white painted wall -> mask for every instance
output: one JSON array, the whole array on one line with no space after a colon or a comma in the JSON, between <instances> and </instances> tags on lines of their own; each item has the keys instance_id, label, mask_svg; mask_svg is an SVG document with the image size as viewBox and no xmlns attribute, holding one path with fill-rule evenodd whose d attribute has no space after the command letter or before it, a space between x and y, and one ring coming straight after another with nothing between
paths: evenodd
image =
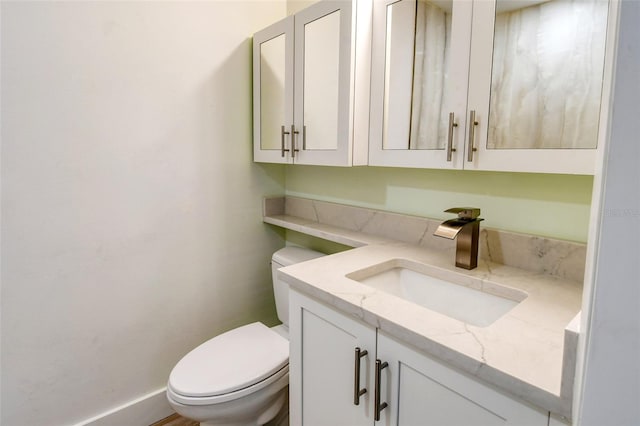
<instances>
[{"instance_id":1,"label":"white painted wall","mask_svg":"<svg viewBox=\"0 0 640 426\"><path fill-rule=\"evenodd\" d=\"M283 244L283 238L261 223L261 196L283 192L284 169L251 163L251 33L287 15L284 1L133 2L1 2L2 215L2 426L59 425L77 423L163 387L174 363L197 344L226 329L257 319L275 322L268 261L271 252Z\"/></svg>"},{"instance_id":2,"label":"white painted wall","mask_svg":"<svg viewBox=\"0 0 640 426\"><path fill-rule=\"evenodd\" d=\"M602 172L596 176L589 260L595 267L587 272L587 283L593 277L593 287L585 287L583 325L585 332L581 340L581 351L583 355L578 372L578 389L574 424L584 426L634 426L640 424L640 183L640 145L638 141L640 126L638 119L638 100L640 96L640 42L640 2L624 0L620 2L620 23L609 143Z\"/></svg>"},{"instance_id":3,"label":"white painted wall","mask_svg":"<svg viewBox=\"0 0 640 426\"><path fill-rule=\"evenodd\" d=\"M292 15L315 3L321 0L287 0L287 14Z\"/></svg>"}]
</instances>

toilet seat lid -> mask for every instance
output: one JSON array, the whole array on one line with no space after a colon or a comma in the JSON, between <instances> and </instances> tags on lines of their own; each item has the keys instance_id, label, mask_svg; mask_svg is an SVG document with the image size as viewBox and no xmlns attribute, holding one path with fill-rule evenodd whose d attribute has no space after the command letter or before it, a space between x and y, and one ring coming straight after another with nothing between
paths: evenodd
<instances>
[{"instance_id":1,"label":"toilet seat lid","mask_svg":"<svg viewBox=\"0 0 640 426\"><path fill-rule=\"evenodd\" d=\"M170 373L169 384L173 391L184 396L202 397L222 395L248 387L265 379L280 370L289 363L289 341L260 322L256 322L228 331L205 342L184 356Z\"/></svg>"}]
</instances>

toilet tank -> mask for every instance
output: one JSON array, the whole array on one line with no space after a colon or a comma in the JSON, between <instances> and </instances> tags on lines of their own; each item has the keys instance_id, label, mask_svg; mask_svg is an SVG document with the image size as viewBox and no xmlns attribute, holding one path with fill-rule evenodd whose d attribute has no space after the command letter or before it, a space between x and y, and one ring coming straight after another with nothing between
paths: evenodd
<instances>
[{"instance_id":1,"label":"toilet tank","mask_svg":"<svg viewBox=\"0 0 640 426\"><path fill-rule=\"evenodd\" d=\"M276 271L282 267L287 266L320 257L325 255L325 254L305 248L293 246L289 246L275 252L272 257L272 279L277 313L278 317L283 324L288 327L289 323L289 289L288 284L278 279Z\"/></svg>"}]
</instances>

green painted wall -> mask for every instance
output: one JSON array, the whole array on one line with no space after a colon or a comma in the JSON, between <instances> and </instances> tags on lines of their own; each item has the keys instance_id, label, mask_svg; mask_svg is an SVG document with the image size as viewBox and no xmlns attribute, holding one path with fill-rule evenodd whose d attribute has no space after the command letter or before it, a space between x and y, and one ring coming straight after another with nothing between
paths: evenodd
<instances>
[{"instance_id":1,"label":"green painted wall","mask_svg":"<svg viewBox=\"0 0 640 426\"><path fill-rule=\"evenodd\" d=\"M286 167L285 193L289 195L439 219L452 217L442 211L448 208L458 206L481 207L484 226L518 232L586 243L587 239L593 180L591 176L437 170L366 167L345 168L295 165ZM287 235L290 240L298 237Z\"/></svg>"}]
</instances>

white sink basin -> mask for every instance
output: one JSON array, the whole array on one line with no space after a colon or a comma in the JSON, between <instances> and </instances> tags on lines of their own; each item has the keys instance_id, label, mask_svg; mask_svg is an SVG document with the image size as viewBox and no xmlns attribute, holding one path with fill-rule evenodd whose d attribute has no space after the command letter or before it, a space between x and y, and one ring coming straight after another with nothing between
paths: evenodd
<instances>
[{"instance_id":1,"label":"white sink basin","mask_svg":"<svg viewBox=\"0 0 640 426\"><path fill-rule=\"evenodd\" d=\"M347 277L366 285L472 325L483 327L490 325L526 298L527 294L519 290L493 283L487 283L475 278L460 274L456 274L455 282L434 277L433 275L442 275L443 271L426 265L402 259L396 259L348 274ZM453 274L447 270L446 274Z\"/></svg>"}]
</instances>

